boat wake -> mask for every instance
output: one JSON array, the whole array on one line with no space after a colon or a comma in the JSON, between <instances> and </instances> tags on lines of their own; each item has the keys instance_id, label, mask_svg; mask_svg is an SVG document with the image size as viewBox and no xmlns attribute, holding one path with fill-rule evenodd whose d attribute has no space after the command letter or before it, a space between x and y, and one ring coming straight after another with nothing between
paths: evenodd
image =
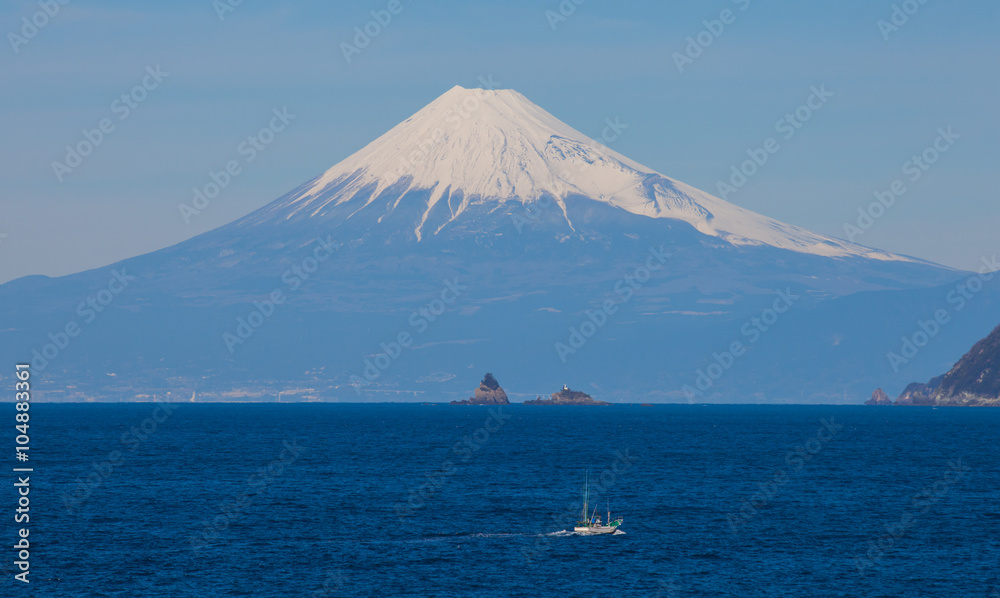
<instances>
[{"instance_id":1,"label":"boat wake","mask_svg":"<svg viewBox=\"0 0 1000 598\"><path fill-rule=\"evenodd\" d=\"M382 544L447 543L458 542L481 539L487 540L526 537L562 537L608 535L625 535L625 531L617 530L610 534L593 534L581 533L569 530L558 530L558 531L538 533L460 533L441 535L430 535L425 537L368 541L366 543Z\"/></svg>"}]
</instances>

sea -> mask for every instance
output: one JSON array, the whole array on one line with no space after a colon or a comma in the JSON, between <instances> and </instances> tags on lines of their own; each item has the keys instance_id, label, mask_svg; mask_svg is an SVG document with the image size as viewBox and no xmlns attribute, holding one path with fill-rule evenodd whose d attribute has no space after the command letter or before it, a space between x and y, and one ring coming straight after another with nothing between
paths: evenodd
<instances>
[{"instance_id":1,"label":"sea","mask_svg":"<svg viewBox=\"0 0 1000 598\"><path fill-rule=\"evenodd\" d=\"M261 404L41 404L31 408L29 461L14 460L13 406L8 407L8 482L0 504L4 522L2 596L89 597L318 597L354 596L529 597L999 597L1000 581L1000 410L966 408L758 405L456 406L441 404ZM583 515L585 493L590 517L623 517L620 532L588 537L568 531ZM19 492L28 488L30 521L14 523ZM30 548L17 549L24 528ZM14 578L27 566L29 584Z\"/></svg>"}]
</instances>

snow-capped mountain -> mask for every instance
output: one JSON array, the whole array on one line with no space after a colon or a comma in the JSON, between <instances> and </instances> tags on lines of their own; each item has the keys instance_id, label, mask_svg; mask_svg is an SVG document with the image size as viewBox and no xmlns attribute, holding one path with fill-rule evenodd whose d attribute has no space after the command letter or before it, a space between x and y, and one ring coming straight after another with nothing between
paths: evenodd
<instances>
[{"instance_id":1,"label":"snow-capped mountain","mask_svg":"<svg viewBox=\"0 0 1000 598\"><path fill-rule=\"evenodd\" d=\"M878 385L891 390L946 368L993 325L1000 291L991 283L907 367L894 371L884 357L968 273L830 238L745 210L648 168L590 139L513 91L454 88L331 169L232 223L167 248L97 269L59 278L28 277L0 286L0 359L10 363L33 358L40 364L32 378L58 398L63 393L128 400L139 394L198 391L198 398L263 396L280 390L309 389L306 395L331 400L444 400L464 397L471 376L490 370L504 377L514 402L567 382L603 400L686 401L685 388L700 385L697 400L861 401ZM109 296L109 280L129 283ZM744 344L739 356L727 354L737 341ZM60 337L71 323L83 332ZM110 297L98 310L88 301ZM779 299L788 309L768 313Z\"/></svg>"},{"instance_id":2,"label":"snow-capped mountain","mask_svg":"<svg viewBox=\"0 0 1000 598\"><path fill-rule=\"evenodd\" d=\"M532 204L546 199L553 201L571 231L576 230L566 205L581 198L598 201L636 215L686 222L703 234L719 238L734 245L764 245L798 252L831 257L854 256L883 260L910 261L904 257L823 236L746 210L650 169L612 150L567 125L513 90L467 89L455 86L399 125L259 214L266 220L281 217L288 219L340 216L348 220L363 211L377 212L379 224L409 200L418 201L410 192L427 193L411 229L416 241L438 233L475 212L511 209L509 203Z\"/></svg>"}]
</instances>

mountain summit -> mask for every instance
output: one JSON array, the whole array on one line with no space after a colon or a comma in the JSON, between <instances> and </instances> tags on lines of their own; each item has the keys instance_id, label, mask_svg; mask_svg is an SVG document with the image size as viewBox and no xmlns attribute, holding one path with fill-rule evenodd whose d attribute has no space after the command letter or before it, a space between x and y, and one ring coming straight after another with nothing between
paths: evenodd
<instances>
[{"instance_id":1,"label":"mountain summit","mask_svg":"<svg viewBox=\"0 0 1000 598\"><path fill-rule=\"evenodd\" d=\"M616 152L568 126L514 90L465 89L457 85L382 136L266 209L267 217L291 220L322 217L363 218L366 211L381 223L402 208L408 219L397 224L406 227L416 242L440 232L473 215L508 213L513 207L551 200L571 233L577 232L567 204L583 199L598 202L642 217L678 220L689 224L702 234L717 237L733 245L762 245L829 257L855 256L881 260L912 261L907 258L817 234L746 210L659 173Z\"/></svg>"}]
</instances>

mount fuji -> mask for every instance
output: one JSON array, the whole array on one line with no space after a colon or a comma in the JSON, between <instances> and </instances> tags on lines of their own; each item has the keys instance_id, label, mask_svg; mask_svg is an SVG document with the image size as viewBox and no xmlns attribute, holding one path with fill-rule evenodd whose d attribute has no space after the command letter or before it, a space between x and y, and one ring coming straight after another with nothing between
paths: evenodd
<instances>
[{"instance_id":1,"label":"mount fuji","mask_svg":"<svg viewBox=\"0 0 1000 598\"><path fill-rule=\"evenodd\" d=\"M490 223L498 216L516 215L516 209L551 200L562 234L572 236L578 232L569 212L587 200L633 215L686 223L699 232L733 245L767 246L826 257L862 257L877 260L908 262L918 261L816 234L745 210L636 163L576 131L513 90L466 89L456 86L373 142L313 180L240 222L242 226L269 226L275 222L321 222L338 227L357 219L376 237L419 242L432 237L453 239L462 234L505 234Z\"/></svg>"},{"instance_id":2,"label":"mount fuji","mask_svg":"<svg viewBox=\"0 0 1000 598\"><path fill-rule=\"evenodd\" d=\"M747 401L860 402L875 386L900 386L950 366L968 344L990 330L1000 289L991 283L902 369L885 358L970 273L828 237L746 210L643 166L576 131L515 91L453 88L356 153L271 203L225 226L164 249L101 268L58 278L30 276L0 286L0 354L9 363L31 359L47 399L128 400L170 394L221 400L448 400L462 397L488 369L504 379L513 400L547 394L564 382L609 401Z\"/></svg>"}]
</instances>

